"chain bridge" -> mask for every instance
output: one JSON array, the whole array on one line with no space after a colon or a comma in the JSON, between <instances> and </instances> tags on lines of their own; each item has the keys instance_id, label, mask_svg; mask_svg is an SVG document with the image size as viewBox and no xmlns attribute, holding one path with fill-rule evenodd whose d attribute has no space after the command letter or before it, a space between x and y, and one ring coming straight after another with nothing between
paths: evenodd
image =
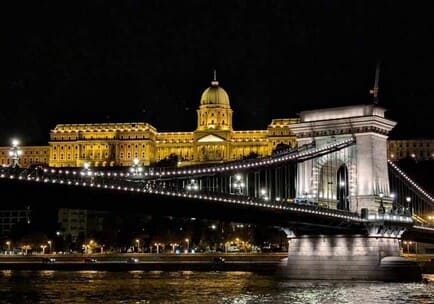
<instances>
[{"instance_id":1,"label":"chain bridge","mask_svg":"<svg viewBox=\"0 0 434 304\"><path fill-rule=\"evenodd\" d=\"M399 257L400 241L408 235L416 241L434 242L434 229L424 219L434 208L434 199L393 163L387 160L386 145L387 136L396 123L386 118L384 109L376 105L360 105L300 112L300 122L292 125L291 130L297 137L297 148L277 151L269 156L230 162L170 168L145 167L135 164L128 171L111 169L103 170L87 167L82 169L38 167L26 168L15 167L3 168L0 176L2 185L20 185L36 193L56 187L71 191L91 191L95 193L125 193L130 200L134 197L134 207L142 210L159 206L159 212L168 215L201 216L205 218L228 219L243 222L263 223L281 227L288 237L289 248L288 257L282 268L287 276L294 278L384 279L389 280L408 278L409 269L418 276L414 263ZM95 208L99 202L90 205L77 207Z\"/></svg>"}]
</instances>

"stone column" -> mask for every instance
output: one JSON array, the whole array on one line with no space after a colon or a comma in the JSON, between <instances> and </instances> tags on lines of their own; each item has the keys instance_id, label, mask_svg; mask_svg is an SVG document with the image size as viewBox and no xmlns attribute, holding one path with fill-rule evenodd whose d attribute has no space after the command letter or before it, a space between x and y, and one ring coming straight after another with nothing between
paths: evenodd
<instances>
[{"instance_id":1,"label":"stone column","mask_svg":"<svg viewBox=\"0 0 434 304\"><path fill-rule=\"evenodd\" d=\"M307 193L311 193L311 184L312 174L313 160L307 160L297 164L297 180L296 193L296 197L304 197ZM297 139L297 143L298 147L308 144L312 142L312 138L301 138Z\"/></svg>"},{"instance_id":2,"label":"stone column","mask_svg":"<svg viewBox=\"0 0 434 304\"><path fill-rule=\"evenodd\" d=\"M378 208L377 204L374 203L375 197L382 193L386 198L390 195L387 162L387 137L383 135L375 133L362 133L360 134L356 134L356 148L357 180L357 197L359 210L362 208L367 208L371 211L376 213Z\"/></svg>"}]
</instances>

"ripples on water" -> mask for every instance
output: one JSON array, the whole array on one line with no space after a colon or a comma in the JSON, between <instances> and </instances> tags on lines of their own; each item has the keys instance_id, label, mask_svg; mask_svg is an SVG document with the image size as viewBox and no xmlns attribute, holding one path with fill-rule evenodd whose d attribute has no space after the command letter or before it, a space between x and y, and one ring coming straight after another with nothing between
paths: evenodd
<instances>
[{"instance_id":1,"label":"ripples on water","mask_svg":"<svg viewBox=\"0 0 434 304\"><path fill-rule=\"evenodd\" d=\"M428 284L418 283L404 283L317 281L293 281L246 272L200 272L182 271L178 272L142 271L120 272L84 271L0 271L0 303L120 303L124 304L165 303L232 303L236 304L259 303L281 303L302 304L347 303L361 303L365 304L378 303L414 303L423 304L434 303L434 276L427 276L432 281Z\"/></svg>"}]
</instances>

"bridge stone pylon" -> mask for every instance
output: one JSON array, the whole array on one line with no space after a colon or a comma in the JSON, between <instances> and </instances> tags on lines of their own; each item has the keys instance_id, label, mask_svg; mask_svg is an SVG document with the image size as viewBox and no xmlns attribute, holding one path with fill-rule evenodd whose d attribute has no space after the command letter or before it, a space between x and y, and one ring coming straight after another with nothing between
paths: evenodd
<instances>
[{"instance_id":1,"label":"bridge stone pylon","mask_svg":"<svg viewBox=\"0 0 434 304\"><path fill-rule=\"evenodd\" d=\"M314 142L317 148L350 138L355 138L355 145L347 147L343 149L317 158L309 159L299 163L297 169L296 194L297 198L304 198L326 204L332 208L344 209L359 213L363 207L371 211L378 212L380 194L386 206L390 194L387 164L387 140L388 134L397 123L386 118L384 114L386 110L376 105L356 105L351 106L305 111L299 113L300 122L290 127L297 137L297 145L300 146Z\"/></svg>"}]
</instances>

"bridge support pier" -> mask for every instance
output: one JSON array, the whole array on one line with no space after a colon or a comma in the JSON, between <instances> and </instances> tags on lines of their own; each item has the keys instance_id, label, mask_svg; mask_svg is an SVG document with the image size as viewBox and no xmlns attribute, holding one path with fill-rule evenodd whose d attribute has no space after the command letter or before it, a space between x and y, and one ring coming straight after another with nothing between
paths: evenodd
<instances>
[{"instance_id":1,"label":"bridge support pier","mask_svg":"<svg viewBox=\"0 0 434 304\"><path fill-rule=\"evenodd\" d=\"M343 235L316 235L296 237L292 234L288 239L288 258L283 260L279 273L285 277L292 279L323 280L359 280L400 281L421 281L421 270L417 263L399 256L399 240L395 238L371 237L360 235L349 236Z\"/></svg>"}]
</instances>

